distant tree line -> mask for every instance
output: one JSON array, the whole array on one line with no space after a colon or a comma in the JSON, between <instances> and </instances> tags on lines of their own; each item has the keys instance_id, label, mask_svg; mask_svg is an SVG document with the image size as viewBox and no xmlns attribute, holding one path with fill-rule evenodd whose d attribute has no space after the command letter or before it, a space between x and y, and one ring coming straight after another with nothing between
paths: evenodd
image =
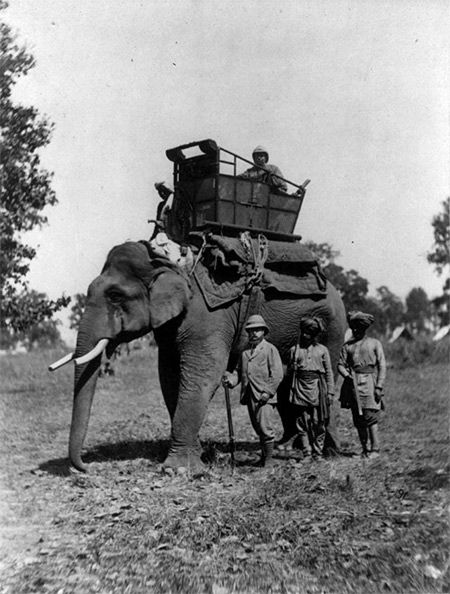
<instances>
[{"instance_id":1,"label":"distant tree line","mask_svg":"<svg viewBox=\"0 0 450 594\"><path fill-rule=\"evenodd\" d=\"M434 266L438 275L445 278L442 290L442 294L432 301L433 306L439 313L441 325L448 325L450 322L450 196L442 203L442 208L440 212L432 218L432 222L434 241L431 251L427 255L428 262Z\"/></svg>"},{"instance_id":2,"label":"distant tree line","mask_svg":"<svg viewBox=\"0 0 450 594\"><path fill-rule=\"evenodd\" d=\"M385 285L378 287L373 297L369 295L369 281L363 277L354 269L346 270L334 261L339 258L340 253L327 243L318 244L312 241L307 241L306 244L317 257L328 280L336 287L342 298L347 311L354 310L362 310L375 316L374 331L381 335L388 335L398 326L405 325L414 332L423 332L432 331L448 322L448 312L440 306L439 298L431 301L422 287L416 287L410 290L404 302Z\"/></svg>"}]
</instances>

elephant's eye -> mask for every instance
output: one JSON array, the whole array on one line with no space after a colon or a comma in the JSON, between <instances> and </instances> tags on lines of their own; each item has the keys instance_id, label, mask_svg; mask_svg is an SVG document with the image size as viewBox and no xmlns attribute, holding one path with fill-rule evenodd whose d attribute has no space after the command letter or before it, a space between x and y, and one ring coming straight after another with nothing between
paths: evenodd
<instances>
[{"instance_id":1,"label":"elephant's eye","mask_svg":"<svg viewBox=\"0 0 450 594\"><path fill-rule=\"evenodd\" d=\"M116 290L112 290L107 293L107 296L111 302L118 304L124 301L124 295L120 292Z\"/></svg>"}]
</instances>

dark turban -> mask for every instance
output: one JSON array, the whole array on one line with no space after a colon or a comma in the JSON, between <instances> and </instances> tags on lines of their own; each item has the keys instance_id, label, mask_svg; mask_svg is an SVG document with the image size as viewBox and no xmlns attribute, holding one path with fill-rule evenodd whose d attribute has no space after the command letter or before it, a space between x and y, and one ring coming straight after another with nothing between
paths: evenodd
<instances>
[{"instance_id":1,"label":"dark turban","mask_svg":"<svg viewBox=\"0 0 450 594\"><path fill-rule=\"evenodd\" d=\"M349 325L357 325L365 329L372 325L374 321L374 317L370 314L359 311L351 311L348 315L348 321Z\"/></svg>"},{"instance_id":2,"label":"dark turban","mask_svg":"<svg viewBox=\"0 0 450 594\"><path fill-rule=\"evenodd\" d=\"M318 334L324 330L324 324L321 318L313 317L308 318L304 318L301 322L301 329L306 330L310 332L315 335Z\"/></svg>"}]
</instances>

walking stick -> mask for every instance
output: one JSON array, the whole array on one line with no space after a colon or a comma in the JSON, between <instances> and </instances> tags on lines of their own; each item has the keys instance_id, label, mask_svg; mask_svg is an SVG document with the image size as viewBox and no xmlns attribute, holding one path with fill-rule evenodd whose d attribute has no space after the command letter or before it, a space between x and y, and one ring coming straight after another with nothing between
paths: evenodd
<instances>
[{"instance_id":1,"label":"walking stick","mask_svg":"<svg viewBox=\"0 0 450 594\"><path fill-rule=\"evenodd\" d=\"M298 353L300 347L301 333L301 322L302 318L300 318L297 335L292 358L288 364L288 374L289 372L289 366L291 366L292 372L292 377L290 382L290 386L289 403L290 401L291 395L295 390L296 386L297 366L296 362ZM296 433L294 417L290 413L289 417L290 417L288 422L284 428L284 434L282 440L279 445L288 444L291 439L295 437ZM288 407L292 408L290 403Z\"/></svg>"},{"instance_id":2,"label":"walking stick","mask_svg":"<svg viewBox=\"0 0 450 594\"><path fill-rule=\"evenodd\" d=\"M230 460L232 469L234 469L235 465L235 445L233 424L231 408L230 397L230 390L229 386L225 384L224 387L226 406L228 423L229 437Z\"/></svg>"},{"instance_id":3,"label":"walking stick","mask_svg":"<svg viewBox=\"0 0 450 594\"><path fill-rule=\"evenodd\" d=\"M300 346L301 336L301 324L302 318L300 318L299 325L299 327L297 336L295 346L292 363L293 369L293 374L291 386L291 390L295 390L295 383L297 371L296 369L297 357Z\"/></svg>"}]
</instances>

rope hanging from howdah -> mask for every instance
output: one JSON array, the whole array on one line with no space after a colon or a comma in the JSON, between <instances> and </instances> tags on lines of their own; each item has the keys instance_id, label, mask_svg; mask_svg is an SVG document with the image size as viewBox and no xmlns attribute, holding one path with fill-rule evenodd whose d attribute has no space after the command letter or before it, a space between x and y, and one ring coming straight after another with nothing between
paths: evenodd
<instances>
[{"instance_id":1,"label":"rope hanging from howdah","mask_svg":"<svg viewBox=\"0 0 450 594\"><path fill-rule=\"evenodd\" d=\"M265 235L259 234L256 241L257 243L256 247L248 231L247 231L241 233L239 238L248 259L248 266L246 272L246 288L248 289L253 286L260 284L262 280L264 271L264 266L267 260L269 251L269 243Z\"/></svg>"}]
</instances>

